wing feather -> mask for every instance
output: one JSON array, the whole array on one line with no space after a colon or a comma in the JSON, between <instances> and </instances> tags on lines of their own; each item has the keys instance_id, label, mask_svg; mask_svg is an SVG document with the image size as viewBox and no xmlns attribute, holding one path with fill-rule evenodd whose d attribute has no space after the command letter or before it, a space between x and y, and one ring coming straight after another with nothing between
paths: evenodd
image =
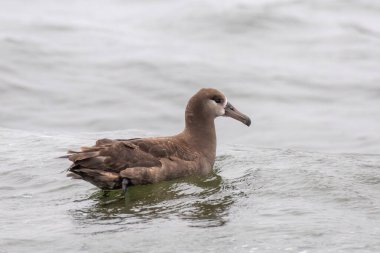
<instances>
[{"instance_id":1,"label":"wing feather","mask_svg":"<svg viewBox=\"0 0 380 253\"><path fill-rule=\"evenodd\" d=\"M197 154L187 150L185 146L177 145L169 138L157 138L145 139L135 138L137 139L118 140L102 139L98 140L94 146L90 147L83 147L78 151L69 151L66 157L73 163L68 170L83 179L103 189L113 189L120 186L121 179L120 172L132 167L137 176L147 169L152 168L158 172L162 166L161 159L171 159L172 157L186 161L196 160Z\"/></svg>"}]
</instances>

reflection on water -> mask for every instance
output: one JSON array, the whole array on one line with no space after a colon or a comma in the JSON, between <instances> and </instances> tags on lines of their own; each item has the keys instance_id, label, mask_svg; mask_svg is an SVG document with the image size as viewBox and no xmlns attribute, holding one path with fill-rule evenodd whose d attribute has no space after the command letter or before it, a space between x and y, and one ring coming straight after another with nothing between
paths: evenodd
<instances>
[{"instance_id":1,"label":"reflection on water","mask_svg":"<svg viewBox=\"0 0 380 253\"><path fill-rule=\"evenodd\" d=\"M231 179L223 178L218 174L218 168L214 173L205 178L201 177L194 177L158 183L158 184L134 186L129 188L125 195L121 190L113 191L105 191L99 190L92 194L87 198L77 201L83 201L92 200L93 204L86 209L76 210L72 212L73 216L78 218L82 223L83 215L91 222L103 222L108 221L111 223L117 222L128 224L134 224L138 222L148 222L154 219L169 219L177 217L188 222L189 226L202 227L208 227L221 226L225 225L228 221L229 208L233 205L236 199L246 196L247 189L253 190L251 184L254 179L256 171L252 173L249 171L242 175ZM218 158L218 164L223 165L223 160L228 167L229 161L223 156Z\"/></svg>"},{"instance_id":2,"label":"reflection on water","mask_svg":"<svg viewBox=\"0 0 380 253\"><path fill-rule=\"evenodd\" d=\"M206 178L195 177L185 180L177 180L155 184L130 187L125 194L120 190L114 191L104 191L100 190L94 193L88 198L95 202L92 206L85 210L73 211L74 215L79 213L82 220L84 213L87 218L93 221L108 220L112 223L117 219L122 223L148 222L153 219L161 218L165 219L169 219L174 216L190 221L191 226L220 226L225 224L229 208L234 202L234 195L227 191L229 182L223 181L221 177L215 173ZM119 217L123 217L122 221Z\"/></svg>"}]
</instances>

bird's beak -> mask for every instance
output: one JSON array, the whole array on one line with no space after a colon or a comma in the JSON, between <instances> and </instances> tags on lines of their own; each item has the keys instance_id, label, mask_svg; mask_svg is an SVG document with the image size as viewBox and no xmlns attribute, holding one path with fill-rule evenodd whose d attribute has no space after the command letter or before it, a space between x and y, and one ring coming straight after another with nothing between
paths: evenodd
<instances>
[{"instance_id":1,"label":"bird's beak","mask_svg":"<svg viewBox=\"0 0 380 253\"><path fill-rule=\"evenodd\" d=\"M251 119L246 115L238 111L233 105L228 102L224 109L225 109L225 113L224 116L230 117L242 122L243 123L248 126L252 125L251 124Z\"/></svg>"}]
</instances>

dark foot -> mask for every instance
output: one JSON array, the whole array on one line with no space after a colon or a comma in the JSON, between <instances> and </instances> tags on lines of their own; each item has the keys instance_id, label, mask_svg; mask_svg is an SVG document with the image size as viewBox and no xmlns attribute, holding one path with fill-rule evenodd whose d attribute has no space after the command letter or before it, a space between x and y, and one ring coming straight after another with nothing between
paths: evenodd
<instances>
[{"instance_id":1,"label":"dark foot","mask_svg":"<svg viewBox=\"0 0 380 253\"><path fill-rule=\"evenodd\" d=\"M122 183L122 188L125 193L127 191L128 185L130 185L131 184L129 179L127 178L123 178Z\"/></svg>"}]
</instances>

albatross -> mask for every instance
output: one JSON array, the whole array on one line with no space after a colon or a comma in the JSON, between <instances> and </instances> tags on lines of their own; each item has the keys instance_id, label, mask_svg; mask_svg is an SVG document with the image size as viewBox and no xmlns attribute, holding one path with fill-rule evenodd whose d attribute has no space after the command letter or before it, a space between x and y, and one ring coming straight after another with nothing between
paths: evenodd
<instances>
[{"instance_id":1,"label":"albatross","mask_svg":"<svg viewBox=\"0 0 380 253\"><path fill-rule=\"evenodd\" d=\"M99 139L93 147L81 147L79 151L69 151L64 157L69 159L72 163L68 170L68 176L86 181L104 190L121 189L126 191L129 186L154 183L192 175L208 175L212 170L216 155L216 136L214 120L220 116L230 117L250 126L251 122L250 118L237 110L227 99L225 95L216 89L206 88L200 90L189 99L185 112L185 129L177 135L166 137L139 138L129 139Z\"/></svg>"}]
</instances>

